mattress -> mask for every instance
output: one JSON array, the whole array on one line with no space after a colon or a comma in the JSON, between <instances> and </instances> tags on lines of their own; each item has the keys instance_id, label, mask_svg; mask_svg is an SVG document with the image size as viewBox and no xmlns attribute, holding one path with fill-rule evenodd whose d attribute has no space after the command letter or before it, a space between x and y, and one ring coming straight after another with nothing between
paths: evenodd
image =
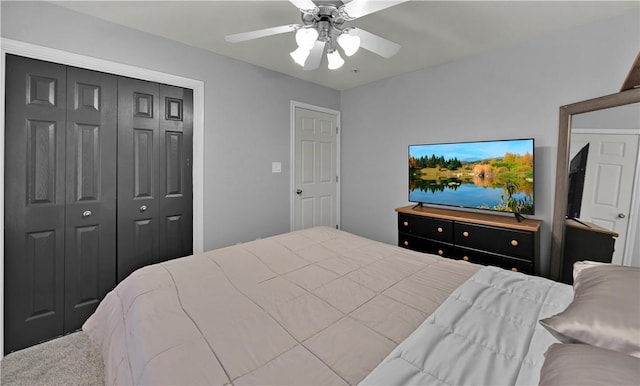
<instances>
[{"instance_id":1,"label":"mattress","mask_svg":"<svg viewBox=\"0 0 640 386\"><path fill-rule=\"evenodd\" d=\"M105 360L105 384L188 384L281 385L358 384L419 326L461 285L481 268L477 265L416 252L371 240L328 227L316 227L224 248L145 267L134 272L105 297L94 314L84 324L83 329L99 347Z\"/></svg>"}]
</instances>

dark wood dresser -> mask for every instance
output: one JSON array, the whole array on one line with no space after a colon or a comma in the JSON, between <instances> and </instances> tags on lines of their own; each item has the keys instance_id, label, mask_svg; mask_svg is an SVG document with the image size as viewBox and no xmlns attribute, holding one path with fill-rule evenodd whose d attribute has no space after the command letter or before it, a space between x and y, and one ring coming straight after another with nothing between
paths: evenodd
<instances>
[{"instance_id":1,"label":"dark wood dresser","mask_svg":"<svg viewBox=\"0 0 640 386\"><path fill-rule=\"evenodd\" d=\"M561 281L568 284L573 284L573 264L578 261L588 260L607 263L611 263L614 250L615 241L618 236L616 232L611 231L590 222L579 222L568 218L565 222L564 245L561 272Z\"/></svg>"},{"instance_id":2,"label":"dark wood dresser","mask_svg":"<svg viewBox=\"0 0 640 386\"><path fill-rule=\"evenodd\" d=\"M540 274L540 251L539 232L541 221L529 219L518 222L514 217L437 208L408 206L395 209L398 214L398 246L422 252L437 254L444 257L464 260L485 265L492 265L529 274Z\"/></svg>"}]
</instances>

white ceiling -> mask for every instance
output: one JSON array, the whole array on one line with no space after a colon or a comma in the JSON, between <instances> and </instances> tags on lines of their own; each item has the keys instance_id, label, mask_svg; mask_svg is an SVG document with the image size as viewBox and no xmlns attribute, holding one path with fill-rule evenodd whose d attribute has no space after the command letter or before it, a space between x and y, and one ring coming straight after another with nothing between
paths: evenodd
<instances>
[{"instance_id":1,"label":"white ceiling","mask_svg":"<svg viewBox=\"0 0 640 386\"><path fill-rule=\"evenodd\" d=\"M572 27L623 13L633 9L640 11L640 1L410 1L358 19L348 23L395 42L402 46L398 54L388 60L362 49L353 56L345 59L345 66L332 72L326 68L326 57L318 70L304 71L292 61L288 53L296 48L294 33L289 33L238 43L227 43L224 39L225 35L300 22L300 12L288 1L237 1L53 1L60 6L132 28L207 50L335 89L342 90L415 70L448 62L475 54L524 41L539 35Z\"/></svg>"}]
</instances>

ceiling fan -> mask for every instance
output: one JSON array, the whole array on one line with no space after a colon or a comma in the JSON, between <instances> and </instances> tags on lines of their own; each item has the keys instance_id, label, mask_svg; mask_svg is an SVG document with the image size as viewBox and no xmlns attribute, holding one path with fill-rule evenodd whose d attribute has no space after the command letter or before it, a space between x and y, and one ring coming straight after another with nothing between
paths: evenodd
<instances>
[{"instance_id":1,"label":"ceiling fan","mask_svg":"<svg viewBox=\"0 0 640 386\"><path fill-rule=\"evenodd\" d=\"M296 41L299 47L289 54L293 60L307 71L317 69L320 65L325 47L327 47L328 68L332 70L340 67L345 63L336 48L340 47L345 55L351 56L357 52L360 47L386 58L390 58L398 52L400 45L364 30L356 27L345 25L345 23L404 2L409 0L353 0L345 4L341 1L323 0L288 0L301 11L301 23L278 26L259 30L229 35L224 38L228 42L235 43L279 34L296 31Z\"/></svg>"}]
</instances>

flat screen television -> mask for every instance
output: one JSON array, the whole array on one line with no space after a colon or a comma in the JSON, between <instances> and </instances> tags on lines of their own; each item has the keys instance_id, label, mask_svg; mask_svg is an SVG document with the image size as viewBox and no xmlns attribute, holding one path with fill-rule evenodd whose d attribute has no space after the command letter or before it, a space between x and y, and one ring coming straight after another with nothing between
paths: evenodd
<instances>
[{"instance_id":1,"label":"flat screen television","mask_svg":"<svg viewBox=\"0 0 640 386\"><path fill-rule=\"evenodd\" d=\"M408 145L409 201L415 203L440 205L514 213L518 219L520 214L534 214L534 138L501 140Z\"/></svg>"}]
</instances>

